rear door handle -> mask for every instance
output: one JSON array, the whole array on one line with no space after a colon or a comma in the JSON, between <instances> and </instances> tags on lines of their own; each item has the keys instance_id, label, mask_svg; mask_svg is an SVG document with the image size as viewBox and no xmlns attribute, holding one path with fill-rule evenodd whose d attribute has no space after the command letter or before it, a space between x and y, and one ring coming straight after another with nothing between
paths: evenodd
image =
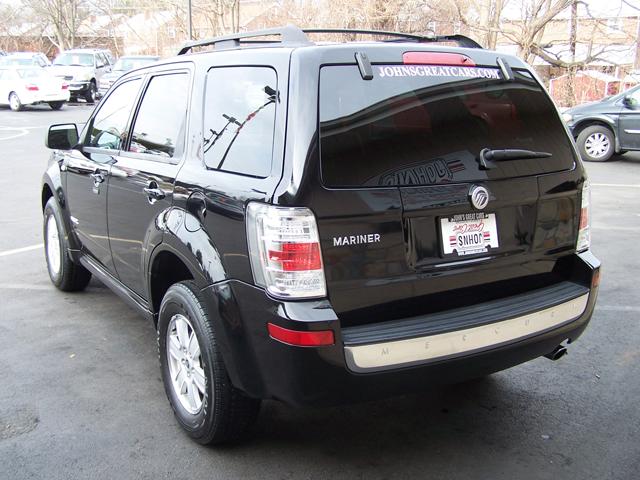
<instances>
[{"instance_id":1,"label":"rear door handle","mask_svg":"<svg viewBox=\"0 0 640 480\"><path fill-rule=\"evenodd\" d=\"M96 186L101 183L104 182L105 178L103 174L100 172L96 172L91 174L90 173L90 177L94 182L94 183Z\"/></svg>"},{"instance_id":2,"label":"rear door handle","mask_svg":"<svg viewBox=\"0 0 640 480\"><path fill-rule=\"evenodd\" d=\"M158 200L164 199L166 195L164 191L160 189L155 181L149 183L148 187L143 188L144 193L145 193L150 203L153 203Z\"/></svg>"}]
</instances>

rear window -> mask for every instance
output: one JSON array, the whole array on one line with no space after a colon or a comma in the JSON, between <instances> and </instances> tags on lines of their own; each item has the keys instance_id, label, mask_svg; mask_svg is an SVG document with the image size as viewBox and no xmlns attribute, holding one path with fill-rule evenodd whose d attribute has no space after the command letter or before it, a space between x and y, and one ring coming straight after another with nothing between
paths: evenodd
<instances>
[{"instance_id":1,"label":"rear window","mask_svg":"<svg viewBox=\"0 0 640 480\"><path fill-rule=\"evenodd\" d=\"M515 72L515 81L503 81L499 69L491 68L375 65L373 80L363 81L357 66L327 66L320 70L320 144L323 182L326 186L340 187L426 185L526 176L570 169L574 164L574 153L569 139L553 105L536 81L526 72ZM481 170L476 159L483 148L496 149L521 149L550 153L551 157L499 162L494 170Z\"/></svg>"}]
</instances>

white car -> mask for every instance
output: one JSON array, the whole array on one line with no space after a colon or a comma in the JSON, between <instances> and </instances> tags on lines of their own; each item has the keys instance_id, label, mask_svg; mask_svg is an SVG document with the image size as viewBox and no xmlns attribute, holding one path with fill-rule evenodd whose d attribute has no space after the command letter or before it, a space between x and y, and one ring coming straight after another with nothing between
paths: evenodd
<instances>
[{"instance_id":1,"label":"white car","mask_svg":"<svg viewBox=\"0 0 640 480\"><path fill-rule=\"evenodd\" d=\"M13 52L5 56L0 57L0 66L21 66L23 67L30 66L46 68L51 66L51 62L49 60L43 53L37 52Z\"/></svg>"},{"instance_id":2,"label":"white car","mask_svg":"<svg viewBox=\"0 0 640 480\"><path fill-rule=\"evenodd\" d=\"M16 111L20 110L26 105L32 105L42 103L48 103L53 110L59 110L68 101L70 96L68 84L63 80L49 74L43 69L39 67L0 67L0 105L9 105L12 110Z\"/></svg>"}]
</instances>

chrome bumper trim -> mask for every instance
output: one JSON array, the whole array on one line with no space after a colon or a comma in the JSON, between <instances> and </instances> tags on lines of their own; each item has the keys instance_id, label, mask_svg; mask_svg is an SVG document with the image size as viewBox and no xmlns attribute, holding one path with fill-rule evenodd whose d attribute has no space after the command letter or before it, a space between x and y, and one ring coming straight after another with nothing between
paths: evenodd
<instances>
[{"instance_id":1,"label":"chrome bumper trim","mask_svg":"<svg viewBox=\"0 0 640 480\"><path fill-rule=\"evenodd\" d=\"M453 357L515 341L556 328L577 318L584 313L587 305L589 294L585 294L570 301L529 314L472 328L416 338L371 344L350 346L345 346L345 355L348 368L356 373L365 373L385 370L449 357Z\"/></svg>"}]
</instances>

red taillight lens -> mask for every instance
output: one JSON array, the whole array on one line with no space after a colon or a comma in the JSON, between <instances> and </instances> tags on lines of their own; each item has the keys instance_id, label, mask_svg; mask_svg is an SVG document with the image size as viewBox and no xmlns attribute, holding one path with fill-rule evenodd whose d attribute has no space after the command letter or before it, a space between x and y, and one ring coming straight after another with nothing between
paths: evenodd
<instances>
[{"instance_id":1,"label":"red taillight lens","mask_svg":"<svg viewBox=\"0 0 640 480\"><path fill-rule=\"evenodd\" d=\"M462 54L439 52L405 52L403 55L403 64L421 64L451 66L467 66L471 67L476 66L475 62L469 57Z\"/></svg>"},{"instance_id":2,"label":"red taillight lens","mask_svg":"<svg viewBox=\"0 0 640 480\"><path fill-rule=\"evenodd\" d=\"M271 261L280 262L283 271L295 271L316 270L322 268L319 245L318 243L283 243L280 250L269 250L269 258Z\"/></svg>"},{"instance_id":3,"label":"red taillight lens","mask_svg":"<svg viewBox=\"0 0 640 480\"><path fill-rule=\"evenodd\" d=\"M300 331L292 330L278 326L268 322L268 331L270 336L274 339L290 345L299 346L322 346L333 345L335 341L333 331L329 330L317 331Z\"/></svg>"},{"instance_id":4,"label":"red taillight lens","mask_svg":"<svg viewBox=\"0 0 640 480\"><path fill-rule=\"evenodd\" d=\"M36 85L30 84L31 85L27 85L26 88L29 91L38 91L39 89L40 88Z\"/></svg>"},{"instance_id":5,"label":"red taillight lens","mask_svg":"<svg viewBox=\"0 0 640 480\"><path fill-rule=\"evenodd\" d=\"M62 85L62 90L67 90L69 86L69 85L65 83L63 84Z\"/></svg>"},{"instance_id":6,"label":"red taillight lens","mask_svg":"<svg viewBox=\"0 0 640 480\"><path fill-rule=\"evenodd\" d=\"M580 225L579 227L581 231L589 226L589 208L587 207L582 207L581 210L580 221Z\"/></svg>"}]
</instances>

